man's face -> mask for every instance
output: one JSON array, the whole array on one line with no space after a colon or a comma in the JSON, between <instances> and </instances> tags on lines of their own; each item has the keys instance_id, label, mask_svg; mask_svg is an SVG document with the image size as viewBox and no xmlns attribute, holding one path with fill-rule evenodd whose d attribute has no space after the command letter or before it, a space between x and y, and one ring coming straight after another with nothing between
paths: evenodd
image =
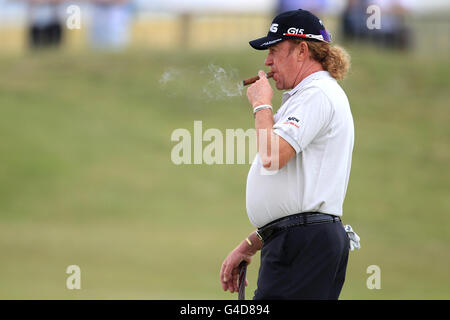
<instances>
[{"instance_id":1,"label":"man's face","mask_svg":"<svg viewBox=\"0 0 450 320\"><path fill-rule=\"evenodd\" d=\"M269 47L269 51L267 57L265 61L265 65L270 67L271 71L274 72L273 78L276 83L276 88L279 90L285 90L294 88L295 81L300 69L301 65L298 60L298 53L296 49L293 49L292 44L288 41L283 41L273 46Z\"/></svg>"}]
</instances>

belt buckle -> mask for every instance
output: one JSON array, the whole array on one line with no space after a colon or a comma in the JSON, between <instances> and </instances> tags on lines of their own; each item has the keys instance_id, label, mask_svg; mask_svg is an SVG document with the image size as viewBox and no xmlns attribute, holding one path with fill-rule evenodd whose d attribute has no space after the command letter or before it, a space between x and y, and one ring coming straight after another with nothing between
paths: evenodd
<instances>
[{"instance_id":1,"label":"belt buckle","mask_svg":"<svg viewBox=\"0 0 450 320\"><path fill-rule=\"evenodd\" d=\"M264 243L264 241L262 237L258 231L257 229L255 233L256 233L256 235L261 242Z\"/></svg>"}]
</instances>

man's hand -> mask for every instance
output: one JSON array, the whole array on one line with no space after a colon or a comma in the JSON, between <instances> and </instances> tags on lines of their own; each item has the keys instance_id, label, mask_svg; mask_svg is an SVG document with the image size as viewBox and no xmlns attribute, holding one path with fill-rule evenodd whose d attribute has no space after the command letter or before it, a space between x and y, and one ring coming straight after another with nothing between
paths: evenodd
<instances>
[{"instance_id":1,"label":"man's hand","mask_svg":"<svg viewBox=\"0 0 450 320\"><path fill-rule=\"evenodd\" d=\"M228 290L232 293L234 292L238 292L239 286L238 282L239 276L239 265L242 261L246 261L250 265L251 259L255 252L249 248L251 247L244 241L230 253L224 261L221 268L220 275L220 280L224 291ZM247 280L245 280L247 285Z\"/></svg>"},{"instance_id":2,"label":"man's hand","mask_svg":"<svg viewBox=\"0 0 450 320\"><path fill-rule=\"evenodd\" d=\"M231 252L227 257L223 263L221 268L220 277L221 283L224 291L230 290L230 293L237 292L239 287L238 283L239 273L239 264L245 260L249 265L251 261L251 256L247 255L241 251L240 246L239 246ZM246 284L247 286L247 279Z\"/></svg>"},{"instance_id":3,"label":"man's hand","mask_svg":"<svg viewBox=\"0 0 450 320\"><path fill-rule=\"evenodd\" d=\"M247 90L247 96L249 101L253 108L257 107L257 106L266 104L271 105L272 101L273 94L273 90L268 80L264 71L260 70L258 73L260 79L251 85Z\"/></svg>"}]
</instances>

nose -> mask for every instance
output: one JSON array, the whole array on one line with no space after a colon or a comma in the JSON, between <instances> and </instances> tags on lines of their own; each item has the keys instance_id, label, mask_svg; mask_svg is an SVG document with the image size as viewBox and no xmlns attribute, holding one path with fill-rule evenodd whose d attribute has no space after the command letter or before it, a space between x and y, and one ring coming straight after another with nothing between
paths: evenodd
<instances>
[{"instance_id":1,"label":"nose","mask_svg":"<svg viewBox=\"0 0 450 320\"><path fill-rule=\"evenodd\" d=\"M265 65L268 66L272 65L273 63L273 61L271 53L268 53L268 54L265 60Z\"/></svg>"}]
</instances>

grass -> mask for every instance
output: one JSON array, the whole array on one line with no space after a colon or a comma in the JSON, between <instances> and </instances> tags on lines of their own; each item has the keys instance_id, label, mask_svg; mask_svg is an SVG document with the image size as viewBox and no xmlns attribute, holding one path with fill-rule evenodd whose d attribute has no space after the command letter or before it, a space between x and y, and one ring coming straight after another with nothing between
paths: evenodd
<instances>
[{"instance_id":1,"label":"grass","mask_svg":"<svg viewBox=\"0 0 450 320\"><path fill-rule=\"evenodd\" d=\"M202 120L203 129L252 128L253 122L245 96L210 99L202 91L211 76L205 71L210 63L237 71L233 77L236 81L254 74L262 65L265 53L246 51L214 52L131 51L124 54L63 53L51 52L18 56L0 56L0 217L0 299L236 299L234 295L222 292L218 276L222 260L252 229L245 212L245 183L249 165L174 165L169 158L175 143L169 140L174 129L185 128L192 132L194 120ZM343 85L349 97L355 122L356 137L352 171L344 209L344 223L351 224L362 239L362 249L351 253L342 299L448 299L450 295L449 211L450 113L449 107L450 64L445 58L429 60L415 56L350 47L353 60L352 71ZM72 264L80 265L82 275L82 290L67 290L65 269ZM381 267L381 291L366 288L367 267L374 264ZM255 257L248 271L249 282L248 297L255 291L259 256ZM161 75L170 68L180 70L178 77L165 86L160 83ZM281 93L276 93L274 101L280 101Z\"/></svg>"}]
</instances>

